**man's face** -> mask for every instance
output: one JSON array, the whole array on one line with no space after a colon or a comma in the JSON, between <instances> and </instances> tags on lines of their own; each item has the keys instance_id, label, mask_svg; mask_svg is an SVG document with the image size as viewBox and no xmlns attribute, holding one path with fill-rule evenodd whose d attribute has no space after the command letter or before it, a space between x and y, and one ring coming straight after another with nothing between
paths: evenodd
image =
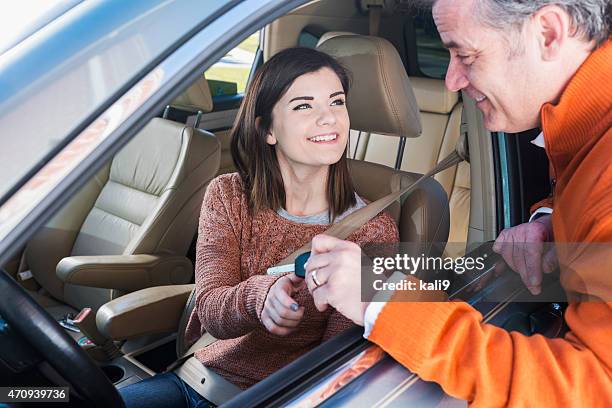
<instances>
[{"instance_id":1,"label":"man's face","mask_svg":"<svg viewBox=\"0 0 612 408\"><path fill-rule=\"evenodd\" d=\"M480 22L474 15L475 0L439 0L434 5L433 16L443 42L449 49L451 58L446 77L446 87L452 91L464 91L477 102L477 107L483 112L485 128L494 131L519 132L539 126L539 111L543 102L541 97L543 82L539 79L543 72L539 68L539 56L534 41L529 41L529 26L524 27L523 31L513 36L500 30L493 29ZM515 42L520 40L522 44L511 44L513 38ZM513 48L519 48L518 52Z\"/></svg>"}]
</instances>

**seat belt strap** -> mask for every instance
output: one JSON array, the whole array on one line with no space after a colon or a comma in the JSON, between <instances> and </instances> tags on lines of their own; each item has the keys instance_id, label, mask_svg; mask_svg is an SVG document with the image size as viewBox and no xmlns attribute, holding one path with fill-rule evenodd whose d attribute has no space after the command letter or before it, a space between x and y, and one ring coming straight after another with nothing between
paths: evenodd
<instances>
[{"instance_id":1,"label":"seat belt strap","mask_svg":"<svg viewBox=\"0 0 612 408\"><path fill-rule=\"evenodd\" d=\"M361 6L363 11L363 9L367 10L369 19L369 36L378 36L379 30L382 11L384 7L384 0L362 0Z\"/></svg>"},{"instance_id":2,"label":"seat belt strap","mask_svg":"<svg viewBox=\"0 0 612 408\"><path fill-rule=\"evenodd\" d=\"M392 192L385 196L355 211L337 223L334 224L323 233L340 239L345 239L352 233L356 231L403 195L407 195L411 193L425 180L442 171L467 159L467 151L462 151L463 147L455 150L441 161L431 170L422 176L410 185ZM275 267L268 269L268 274L274 274L278 273L275 269L283 269L284 266L292 264L298 256L305 252L311 251L311 243L309 242L278 263Z\"/></svg>"},{"instance_id":3,"label":"seat belt strap","mask_svg":"<svg viewBox=\"0 0 612 408\"><path fill-rule=\"evenodd\" d=\"M206 367L198 360L194 357L190 357L179 367L173 372L200 395L217 406L222 404L239 394L242 390L238 387L221 376L211 369Z\"/></svg>"}]
</instances>

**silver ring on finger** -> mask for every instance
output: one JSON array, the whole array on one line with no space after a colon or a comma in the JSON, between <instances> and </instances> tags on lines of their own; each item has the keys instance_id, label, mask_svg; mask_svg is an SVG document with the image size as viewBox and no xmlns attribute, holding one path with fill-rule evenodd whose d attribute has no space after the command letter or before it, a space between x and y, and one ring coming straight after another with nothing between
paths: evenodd
<instances>
[{"instance_id":1,"label":"silver ring on finger","mask_svg":"<svg viewBox=\"0 0 612 408\"><path fill-rule=\"evenodd\" d=\"M312 278L313 281L317 288L318 287L322 286L322 285L317 278L317 269L314 269L311 274Z\"/></svg>"}]
</instances>

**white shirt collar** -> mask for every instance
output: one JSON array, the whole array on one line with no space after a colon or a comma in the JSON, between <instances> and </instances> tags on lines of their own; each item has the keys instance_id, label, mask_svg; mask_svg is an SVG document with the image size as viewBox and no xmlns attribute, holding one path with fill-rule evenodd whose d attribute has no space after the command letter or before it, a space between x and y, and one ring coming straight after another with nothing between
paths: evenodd
<instances>
[{"instance_id":1,"label":"white shirt collar","mask_svg":"<svg viewBox=\"0 0 612 408\"><path fill-rule=\"evenodd\" d=\"M540 132L536 138L532 140L531 139L531 143L539 147L544 148L545 148L545 145L543 132Z\"/></svg>"}]
</instances>

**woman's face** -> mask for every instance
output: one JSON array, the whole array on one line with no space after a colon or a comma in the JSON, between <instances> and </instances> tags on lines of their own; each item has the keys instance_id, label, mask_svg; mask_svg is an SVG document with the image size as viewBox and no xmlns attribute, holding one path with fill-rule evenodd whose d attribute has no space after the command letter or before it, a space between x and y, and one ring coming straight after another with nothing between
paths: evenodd
<instances>
[{"instance_id":1,"label":"woman's face","mask_svg":"<svg viewBox=\"0 0 612 408\"><path fill-rule=\"evenodd\" d=\"M267 144L276 145L277 159L281 162L286 162L296 170L296 166L311 166L315 167L328 166L339 161L347 144L349 132L349 118L346 106L346 99L340 79L331 68L323 68L318 71L306 74L296 78L286 93L275 105L272 112L272 125L267 138Z\"/></svg>"}]
</instances>

